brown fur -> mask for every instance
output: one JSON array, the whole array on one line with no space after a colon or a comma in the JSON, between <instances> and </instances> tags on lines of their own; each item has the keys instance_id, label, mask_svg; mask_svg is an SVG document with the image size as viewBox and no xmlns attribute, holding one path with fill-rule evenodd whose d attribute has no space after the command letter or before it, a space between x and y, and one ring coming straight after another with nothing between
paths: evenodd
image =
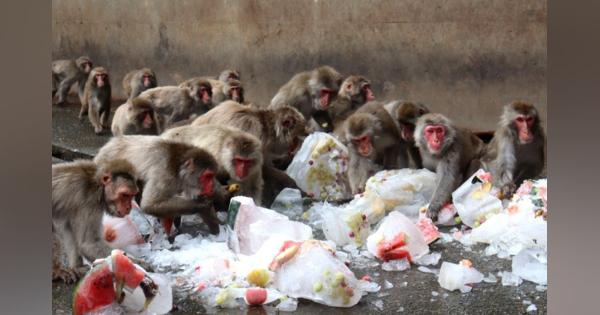
<instances>
[{"instance_id":1,"label":"brown fur","mask_svg":"<svg viewBox=\"0 0 600 315\"><path fill-rule=\"evenodd\" d=\"M162 86L146 90L138 96L151 102L155 112L159 115L159 119L162 123L159 129L164 130L177 122L201 115L210 109L210 105L197 101L198 95L197 89L184 88L172 86Z\"/></svg>"},{"instance_id":2,"label":"brown fur","mask_svg":"<svg viewBox=\"0 0 600 315\"><path fill-rule=\"evenodd\" d=\"M415 144L414 137L414 132L417 119L423 115L430 112L426 106L420 103L409 102L407 101L400 100L386 103L384 107L390 114L397 126L403 141L407 142L407 149L412 161L412 165L416 168L423 168L422 159L418 149Z\"/></svg>"},{"instance_id":3,"label":"brown fur","mask_svg":"<svg viewBox=\"0 0 600 315\"><path fill-rule=\"evenodd\" d=\"M122 84L124 91L129 100L136 97L142 92L148 89L152 88L157 87L157 83L156 74L151 69L147 68L143 68L141 69L133 70L129 72L124 76ZM143 83L143 79L144 75L150 75L150 86L146 87Z\"/></svg>"},{"instance_id":4,"label":"brown fur","mask_svg":"<svg viewBox=\"0 0 600 315\"><path fill-rule=\"evenodd\" d=\"M161 133L160 126L161 124L151 104L148 100L140 98L134 98L118 107L113 116L111 129L113 136L128 135L157 135ZM143 121L146 114L151 115L153 124L150 128L144 128Z\"/></svg>"},{"instance_id":5,"label":"brown fur","mask_svg":"<svg viewBox=\"0 0 600 315\"><path fill-rule=\"evenodd\" d=\"M53 91L52 95L58 94L57 104L64 104L68 93L71 87L74 83L78 83L78 95L81 103L83 101L83 97L85 84L88 78L88 76L93 67L93 64L90 58L86 56L82 56L74 60L57 60L52 62L52 81Z\"/></svg>"},{"instance_id":6,"label":"brown fur","mask_svg":"<svg viewBox=\"0 0 600 315\"><path fill-rule=\"evenodd\" d=\"M79 119L83 119L83 116L88 115L90 122L94 128L94 133L99 134L101 133L106 129L110 128L109 122L111 103L111 92L110 77L107 70L102 67L95 67L90 73L84 88L82 101ZM97 75L105 75L106 77L103 87L99 87L97 81L98 83Z\"/></svg>"}]
</instances>

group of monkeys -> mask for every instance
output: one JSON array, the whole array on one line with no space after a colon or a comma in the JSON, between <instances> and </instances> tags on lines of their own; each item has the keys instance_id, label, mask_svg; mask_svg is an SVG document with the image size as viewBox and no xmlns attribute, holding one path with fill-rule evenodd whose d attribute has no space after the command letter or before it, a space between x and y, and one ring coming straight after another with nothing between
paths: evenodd
<instances>
[{"instance_id":1,"label":"group of monkeys","mask_svg":"<svg viewBox=\"0 0 600 315\"><path fill-rule=\"evenodd\" d=\"M100 149L93 161L77 161L52 166L53 233L54 237L53 278L74 281L83 273L82 257L90 261L110 254L105 241L114 238L114 231L104 230L101 223L104 212L119 217L127 215L135 198L145 213L158 217L169 235L173 225L179 227L181 215L199 214L213 235L219 232L219 221L215 210L226 210L230 198L237 195L250 196L260 205L268 206L284 187L299 188L284 170L307 135L315 131L330 132L349 148L348 181L353 194L361 193L368 178L381 169L426 168L437 173L438 183L428 208L428 215L435 220L440 209L451 201L451 193L478 169L482 167L492 172L495 183L508 198L523 180L539 176L545 167L546 139L537 110L529 103L517 101L505 106L497 129L491 142L486 144L468 129L455 126L446 116L431 112L424 104L399 100L388 102L376 101L369 79L357 75L343 76L331 66L322 66L296 74L280 88L268 106L245 102L239 71L226 70L216 77L197 77L184 81L178 86L157 86L156 74L148 68L131 71L124 78L122 85L129 99L115 111L111 129L114 137ZM53 92L58 104L64 103L70 86L78 81L81 104L80 118L87 114L97 134L108 128L111 94L109 75L105 68L93 66L88 56L74 60L59 60L52 63ZM61 246L68 256L68 267L60 266L59 258Z\"/></svg>"}]
</instances>

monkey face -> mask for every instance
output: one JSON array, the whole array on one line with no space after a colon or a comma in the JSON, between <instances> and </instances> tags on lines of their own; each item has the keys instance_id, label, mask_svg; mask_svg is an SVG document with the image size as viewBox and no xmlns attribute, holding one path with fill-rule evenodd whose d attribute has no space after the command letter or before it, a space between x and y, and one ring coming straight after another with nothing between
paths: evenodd
<instances>
[{"instance_id":1,"label":"monkey face","mask_svg":"<svg viewBox=\"0 0 600 315\"><path fill-rule=\"evenodd\" d=\"M148 73L144 73L142 77L142 83L145 88L149 88L153 86L154 77L152 74Z\"/></svg>"},{"instance_id":2,"label":"monkey face","mask_svg":"<svg viewBox=\"0 0 600 315\"><path fill-rule=\"evenodd\" d=\"M210 86L202 85L200 85L198 89L198 95L200 98L203 104L207 105L211 103L212 99L212 90Z\"/></svg>"},{"instance_id":3,"label":"monkey face","mask_svg":"<svg viewBox=\"0 0 600 315\"><path fill-rule=\"evenodd\" d=\"M137 116L137 120L142 129L150 129L154 127L154 119L152 113L149 111L144 111Z\"/></svg>"},{"instance_id":4,"label":"monkey face","mask_svg":"<svg viewBox=\"0 0 600 315\"><path fill-rule=\"evenodd\" d=\"M441 151L444 141L446 131L445 126L441 125L427 125L424 129L423 133L425 138L427 142L428 150L432 153L438 153Z\"/></svg>"},{"instance_id":5,"label":"monkey face","mask_svg":"<svg viewBox=\"0 0 600 315\"><path fill-rule=\"evenodd\" d=\"M375 96L371 88L371 87L370 83L366 82L362 84L361 90L361 94L364 98L366 103L367 102L375 100Z\"/></svg>"},{"instance_id":6,"label":"monkey face","mask_svg":"<svg viewBox=\"0 0 600 315\"><path fill-rule=\"evenodd\" d=\"M104 191L105 199L108 205L107 211L111 216L123 217L129 214L132 207L132 200L137 195L138 191L137 185L135 184L131 178L125 178L121 176L112 176L109 174L105 174L102 179L102 183L104 187Z\"/></svg>"},{"instance_id":7,"label":"monkey face","mask_svg":"<svg viewBox=\"0 0 600 315\"><path fill-rule=\"evenodd\" d=\"M206 169L201 172L199 177L198 178L198 182L201 189L201 191L200 195L203 196L208 197L212 197L212 196L214 192L214 184L215 172L209 169Z\"/></svg>"},{"instance_id":8,"label":"monkey face","mask_svg":"<svg viewBox=\"0 0 600 315\"><path fill-rule=\"evenodd\" d=\"M184 162L178 176L183 178L184 187L183 192L186 198L194 200L199 200L204 197L212 197L214 190L214 184L216 172L216 166L205 165L201 161L195 162L193 157ZM198 156L196 159L201 160Z\"/></svg>"},{"instance_id":9,"label":"monkey face","mask_svg":"<svg viewBox=\"0 0 600 315\"><path fill-rule=\"evenodd\" d=\"M527 115L518 115L514 120L514 125L517 130L519 140L521 144L525 144L530 143L533 139L533 135L531 131L534 123L534 117Z\"/></svg>"},{"instance_id":10,"label":"monkey face","mask_svg":"<svg viewBox=\"0 0 600 315\"><path fill-rule=\"evenodd\" d=\"M241 87L239 86L232 86L229 91L229 97L230 99L239 103L243 102L243 91Z\"/></svg>"},{"instance_id":11,"label":"monkey face","mask_svg":"<svg viewBox=\"0 0 600 315\"><path fill-rule=\"evenodd\" d=\"M255 163L254 159L252 158L244 157L240 155L235 155L232 162L233 166L234 166L235 174L240 180L244 179L249 174Z\"/></svg>"},{"instance_id":12,"label":"monkey face","mask_svg":"<svg viewBox=\"0 0 600 315\"><path fill-rule=\"evenodd\" d=\"M320 110L326 110L329 106L333 100L336 92L332 89L326 87L322 87L322 88L318 90L316 97L316 98L313 105L315 109Z\"/></svg>"},{"instance_id":13,"label":"monkey face","mask_svg":"<svg viewBox=\"0 0 600 315\"><path fill-rule=\"evenodd\" d=\"M374 152L370 134L363 134L359 136L350 137L353 145L361 156L368 157Z\"/></svg>"},{"instance_id":14,"label":"monkey face","mask_svg":"<svg viewBox=\"0 0 600 315\"><path fill-rule=\"evenodd\" d=\"M108 76L106 73L100 72L98 74L97 72L94 76L95 83L97 87L102 87L108 84Z\"/></svg>"},{"instance_id":15,"label":"monkey face","mask_svg":"<svg viewBox=\"0 0 600 315\"><path fill-rule=\"evenodd\" d=\"M83 63L82 66L84 73L89 74L93 66L91 62L88 61L88 62Z\"/></svg>"}]
</instances>

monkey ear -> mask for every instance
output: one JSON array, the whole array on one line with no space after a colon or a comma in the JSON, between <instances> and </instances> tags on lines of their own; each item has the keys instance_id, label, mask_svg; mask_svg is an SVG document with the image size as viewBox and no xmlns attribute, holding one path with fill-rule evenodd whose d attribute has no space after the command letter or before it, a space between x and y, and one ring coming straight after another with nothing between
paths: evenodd
<instances>
[{"instance_id":1,"label":"monkey ear","mask_svg":"<svg viewBox=\"0 0 600 315\"><path fill-rule=\"evenodd\" d=\"M194 163L193 158L189 158L191 159L186 160L183 165L185 169L186 167L189 171L193 171L195 167L194 168Z\"/></svg>"},{"instance_id":2,"label":"monkey ear","mask_svg":"<svg viewBox=\"0 0 600 315\"><path fill-rule=\"evenodd\" d=\"M106 172L102 175L101 180L101 184L105 186L111 183L112 177L110 173L108 172Z\"/></svg>"},{"instance_id":3,"label":"monkey ear","mask_svg":"<svg viewBox=\"0 0 600 315\"><path fill-rule=\"evenodd\" d=\"M290 128L292 124L292 121L289 119L287 119L283 121L283 124L282 122L283 127L288 128Z\"/></svg>"}]
</instances>

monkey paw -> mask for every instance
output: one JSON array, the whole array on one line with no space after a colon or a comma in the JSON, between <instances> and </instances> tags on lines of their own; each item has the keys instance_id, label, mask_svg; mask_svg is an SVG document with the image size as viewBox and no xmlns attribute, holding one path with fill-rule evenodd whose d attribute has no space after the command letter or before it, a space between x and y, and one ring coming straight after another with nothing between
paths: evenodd
<instances>
[{"instance_id":1,"label":"monkey paw","mask_svg":"<svg viewBox=\"0 0 600 315\"><path fill-rule=\"evenodd\" d=\"M79 273L76 269L69 268L65 269L61 268L54 268L52 272L52 279L53 281L57 280L61 280L68 284L74 283L75 282L79 279L81 275Z\"/></svg>"},{"instance_id":2,"label":"monkey paw","mask_svg":"<svg viewBox=\"0 0 600 315\"><path fill-rule=\"evenodd\" d=\"M500 191L502 195L502 198L500 199L507 199L511 197L516 190L516 186L514 183L510 183L503 186L502 187Z\"/></svg>"}]
</instances>

